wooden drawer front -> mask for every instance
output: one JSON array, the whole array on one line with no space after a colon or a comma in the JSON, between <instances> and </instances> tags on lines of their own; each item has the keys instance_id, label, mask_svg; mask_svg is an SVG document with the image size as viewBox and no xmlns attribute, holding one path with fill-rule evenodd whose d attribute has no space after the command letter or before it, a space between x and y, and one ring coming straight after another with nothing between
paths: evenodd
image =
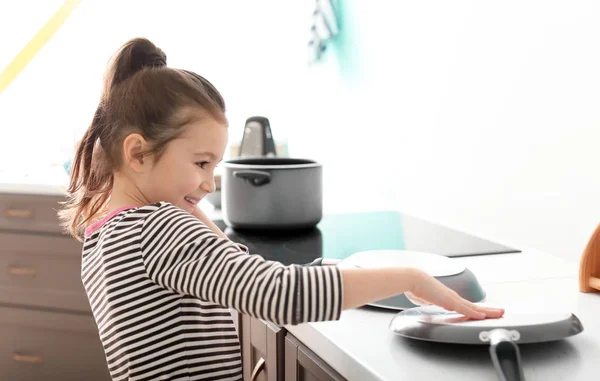
<instances>
[{"instance_id":1,"label":"wooden drawer front","mask_svg":"<svg viewBox=\"0 0 600 381\"><path fill-rule=\"evenodd\" d=\"M295 337L288 333L285 338L285 352L284 367L285 365L284 381L345 381L345 379L334 370L313 352L297 340Z\"/></svg>"},{"instance_id":2,"label":"wooden drawer front","mask_svg":"<svg viewBox=\"0 0 600 381\"><path fill-rule=\"evenodd\" d=\"M63 314L11 308L3 308L0 312L0 373L0 379L19 381L55 380L66 381L74 380L106 381L110 379L103 350L95 326L91 320L91 316L68 314Z\"/></svg>"},{"instance_id":3,"label":"wooden drawer front","mask_svg":"<svg viewBox=\"0 0 600 381\"><path fill-rule=\"evenodd\" d=\"M59 224L57 213L60 207L59 201L65 201L65 198L54 196L34 195L0 194L0 229L4 230L21 231L62 233L62 229Z\"/></svg>"},{"instance_id":4,"label":"wooden drawer front","mask_svg":"<svg viewBox=\"0 0 600 381\"><path fill-rule=\"evenodd\" d=\"M272 324L250 317L246 315L242 315L241 321L242 341L242 352L244 380L253 381L283 381L283 348L284 330Z\"/></svg>"},{"instance_id":5,"label":"wooden drawer front","mask_svg":"<svg viewBox=\"0 0 600 381\"><path fill-rule=\"evenodd\" d=\"M49 257L62 257L80 260L82 252L82 244L72 237L25 233L0 232L0 257L4 255L16 254L31 255Z\"/></svg>"},{"instance_id":6,"label":"wooden drawer front","mask_svg":"<svg viewBox=\"0 0 600 381\"><path fill-rule=\"evenodd\" d=\"M0 303L6 303L20 305L46 307L78 311L89 312L90 308L81 280L81 253L80 244L70 238L62 237L23 235L0 233Z\"/></svg>"}]
</instances>

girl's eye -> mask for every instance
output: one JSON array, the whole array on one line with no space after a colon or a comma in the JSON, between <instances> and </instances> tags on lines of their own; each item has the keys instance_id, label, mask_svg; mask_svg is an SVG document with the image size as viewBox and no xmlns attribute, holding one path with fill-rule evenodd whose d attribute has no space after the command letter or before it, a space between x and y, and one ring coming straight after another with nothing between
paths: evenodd
<instances>
[{"instance_id":1,"label":"girl's eye","mask_svg":"<svg viewBox=\"0 0 600 381\"><path fill-rule=\"evenodd\" d=\"M210 163L207 161L203 161L201 162L197 162L196 165L200 167L202 169L204 169L205 164L206 165Z\"/></svg>"}]
</instances>

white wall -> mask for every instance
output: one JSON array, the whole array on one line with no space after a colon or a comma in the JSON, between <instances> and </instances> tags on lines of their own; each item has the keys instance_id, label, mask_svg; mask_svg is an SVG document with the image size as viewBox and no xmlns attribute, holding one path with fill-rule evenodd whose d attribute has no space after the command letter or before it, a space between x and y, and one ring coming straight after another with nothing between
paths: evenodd
<instances>
[{"instance_id":1,"label":"white wall","mask_svg":"<svg viewBox=\"0 0 600 381\"><path fill-rule=\"evenodd\" d=\"M267 115L280 125L284 125L285 117L293 113L293 103L287 99L295 94L300 73L305 70L305 48L308 26L304 14L297 9L306 10L309 3L295 2L290 4L276 0L188 0L156 1L134 0L86 0L81 3L65 23L0 96L0 178L3 170L16 171L15 166L30 172L50 162L61 162L71 155L72 147L89 125L99 99L105 67L111 55L126 41L135 37L147 37L167 53L169 66L193 70L210 79L226 98L233 140L241 137L244 120L253 114ZM9 51L0 54L0 71L64 1L53 0L42 8L33 0L15 10L0 4L0 14L4 10L8 15L0 30L14 33L6 47ZM27 12L41 12L42 16L30 20Z\"/></svg>"},{"instance_id":2,"label":"white wall","mask_svg":"<svg viewBox=\"0 0 600 381\"><path fill-rule=\"evenodd\" d=\"M102 72L109 55L126 39L139 35L151 38L168 53L170 65L196 70L217 85L227 99L233 139L239 138L246 117L260 113L270 117L276 138L288 137L291 155L313 157L324 162L326 174L326 205L331 209L395 208L517 247L534 247L577 260L586 241L600 219L599 128L600 80L600 2L591 1L424 1L344 0L344 31L323 62L308 69L306 49L312 0L289 2L273 0L175 1L166 6L162 2L124 3L97 1L83 2L79 9L0 99L1 157L6 166L24 160L36 167L60 146L63 152L87 126L97 100ZM31 128L39 129L32 140Z\"/></svg>"},{"instance_id":3,"label":"white wall","mask_svg":"<svg viewBox=\"0 0 600 381\"><path fill-rule=\"evenodd\" d=\"M600 115L598 106L600 102L600 23L600 3L592 1L507 1L503 2L457 1L399 2L346 0L345 22L352 30L351 36L335 49L354 59L340 62L339 54L331 54L325 64L313 69L310 75L318 92L314 99L329 106L307 106L320 112L307 127L311 131L295 134L295 140L305 139L306 155L316 144L307 140L310 133L326 137L326 142L316 145L326 161L328 172L343 172L349 181L332 184L331 199L359 202L368 197L383 207L393 205L407 212L508 244L537 248L576 260L600 218ZM337 146L326 155L326 144L334 141Z\"/></svg>"}]
</instances>

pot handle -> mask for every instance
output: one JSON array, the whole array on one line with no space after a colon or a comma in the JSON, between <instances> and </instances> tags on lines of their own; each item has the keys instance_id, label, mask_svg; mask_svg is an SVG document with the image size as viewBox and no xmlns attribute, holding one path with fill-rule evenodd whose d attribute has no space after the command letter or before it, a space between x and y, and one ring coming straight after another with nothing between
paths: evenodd
<instances>
[{"instance_id":1,"label":"pot handle","mask_svg":"<svg viewBox=\"0 0 600 381\"><path fill-rule=\"evenodd\" d=\"M490 342L490 347L489 349L493 364L501 381L525 381L524 377L521 362L520 352L518 346L515 342L520 339L520 332L513 330L508 330L499 328L488 331L484 331L479 334L479 339L485 342Z\"/></svg>"},{"instance_id":2,"label":"pot handle","mask_svg":"<svg viewBox=\"0 0 600 381\"><path fill-rule=\"evenodd\" d=\"M258 187L270 183L271 179L271 174L268 172L253 170L242 170L238 171L233 171L233 176L244 180L249 182L253 185Z\"/></svg>"}]
</instances>

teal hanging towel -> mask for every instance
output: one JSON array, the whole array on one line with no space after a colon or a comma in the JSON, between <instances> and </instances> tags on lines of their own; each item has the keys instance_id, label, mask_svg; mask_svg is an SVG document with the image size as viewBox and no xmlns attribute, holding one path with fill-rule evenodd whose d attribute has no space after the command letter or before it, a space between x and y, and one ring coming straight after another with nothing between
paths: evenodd
<instances>
[{"instance_id":1,"label":"teal hanging towel","mask_svg":"<svg viewBox=\"0 0 600 381\"><path fill-rule=\"evenodd\" d=\"M326 49L328 42L334 39L339 34L339 25L336 12L339 5L337 0L315 0L315 8L313 12L311 21L310 38L308 44L308 62L311 64L319 61Z\"/></svg>"}]
</instances>

